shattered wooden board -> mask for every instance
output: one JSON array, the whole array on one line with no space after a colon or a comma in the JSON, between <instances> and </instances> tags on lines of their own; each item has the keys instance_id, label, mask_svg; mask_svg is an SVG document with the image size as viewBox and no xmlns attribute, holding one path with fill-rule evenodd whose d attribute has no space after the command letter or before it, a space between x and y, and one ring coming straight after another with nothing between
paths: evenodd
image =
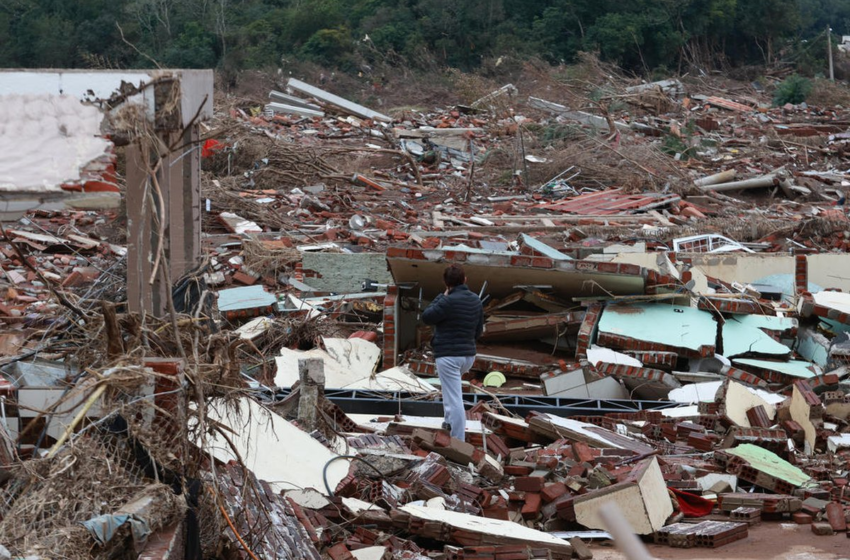
<instances>
[{"instance_id":1,"label":"shattered wooden board","mask_svg":"<svg viewBox=\"0 0 850 560\"><path fill-rule=\"evenodd\" d=\"M610 189L593 193L585 194L554 203L541 205L542 208L568 213L582 215L607 216L614 216L618 214L630 214L664 206L681 199L678 195L668 195L651 193L641 194L631 194L625 193L620 189Z\"/></svg>"}]
</instances>

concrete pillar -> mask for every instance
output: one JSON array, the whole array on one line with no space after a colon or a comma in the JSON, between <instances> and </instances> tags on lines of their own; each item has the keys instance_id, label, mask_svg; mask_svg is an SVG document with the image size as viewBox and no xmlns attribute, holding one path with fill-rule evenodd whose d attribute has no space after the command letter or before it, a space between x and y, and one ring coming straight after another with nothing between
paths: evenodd
<instances>
[{"instance_id":1,"label":"concrete pillar","mask_svg":"<svg viewBox=\"0 0 850 560\"><path fill-rule=\"evenodd\" d=\"M304 430L311 432L319 427L321 416L319 412L324 393L325 376L323 360L318 358L308 358L298 360L299 378L299 399L297 419L299 424Z\"/></svg>"},{"instance_id":2,"label":"concrete pillar","mask_svg":"<svg viewBox=\"0 0 850 560\"><path fill-rule=\"evenodd\" d=\"M198 139L198 126L193 126L183 135L162 135L163 143L187 146L165 157L157 173L157 179L163 195L164 213L160 216L159 202L154 192L139 146L135 144L127 147L128 274L128 304L131 312L145 311L158 316L164 316L168 300L166 290L160 271L151 285L150 279L159 241L160 219L164 224L164 248L172 283L176 281L199 263L201 244L200 162L199 150L192 142Z\"/></svg>"}]
</instances>

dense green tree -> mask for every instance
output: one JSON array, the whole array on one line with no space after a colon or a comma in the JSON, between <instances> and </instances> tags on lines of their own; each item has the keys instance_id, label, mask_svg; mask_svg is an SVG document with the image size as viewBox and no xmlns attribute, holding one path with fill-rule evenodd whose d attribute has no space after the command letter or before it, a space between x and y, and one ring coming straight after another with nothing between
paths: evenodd
<instances>
[{"instance_id":1,"label":"dense green tree","mask_svg":"<svg viewBox=\"0 0 850 560\"><path fill-rule=\"evenodd\" d=\"M779 57L798 61L801 66L819 66L827 45L814 46L816 41L824 41L826 25L831 25L836 35L850 34L850 1L846 0L3 0L0 4L0 64L7 66L88 66L135 67L150 66L152 58L166 65L255 68L278 65L282 59L306 58L327 66L355 70L366 64L386 63L425 67L435 64L470 69L489 59L507 56L538 56L553 63L573 61L580 50L594 50L604 59L648 76L660 69L674 71L692 65L705 69L718 64L772 63Z\"/></svg>"}]
</instances>

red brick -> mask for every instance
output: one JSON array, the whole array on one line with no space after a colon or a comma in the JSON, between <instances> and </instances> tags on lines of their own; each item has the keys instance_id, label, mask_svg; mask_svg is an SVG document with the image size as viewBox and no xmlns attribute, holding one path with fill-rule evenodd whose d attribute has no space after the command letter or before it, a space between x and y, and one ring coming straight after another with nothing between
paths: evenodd
<instances>
[{"instance_id":1,"label":"red brick","mask_svg":"<svg viewBox=\"0 0 850 560\"><path fill-rule=\"evenodd\" d=\"M72 271L62 282L62 286L67 288L72 287L77 287L88 283L84 276L80 272L76 271Z\"/></svg>"},{"instance_id":2,"label":"red brick","mask_svg":"<svg viewBox=\"0 0 850 560\"><path fill-rule=\"evenodd\" d=\"M354 557L344 543L339 543L327 549L326 551L332 560L354 560Z\"/></svg>"},{"instance_id":3,"label":"red brick","mask_svg":"<svg viewBox=\"0 0 850 560\"><path fill-rule=\"evenodd\" d=\"M847 527L845 515L845 511L842 505L838 503L832 502L826 506L826 513L828 521L834 531L839 532L846 531Z\"/></svg>"},{"instance_id":4,"label":"red brick","mask_svg":"<svg viewBox=\"0 0 850 560\"><path fill-rule=\"evenodd\" d=\"M542 505L541 494L529 492L525 497L525 502L521 510L522 517L525 519L533 519L539 516Z\"/></svg>"},{"instance_id":5,"label":"red brick","mask_svg":"<svg viewBox=\"0 0 850 560\"><path fill-rule=\"evenodd\" d=\"M560 482L553 482L545 485L541 493L544 501L548 503L555 500L566 493L567 489L564 483Z\"/></svg>"},{"instance_id":6,"label":"red brick","mask_svg":"<svg viewBox=\"0 0 850 560\"><path fill-rule=\"evenodd\" d=\"M543 477L533 476L528 476L524 477L519 477L515 479L514 486L517 491L530 492L540 492L543 488L545 484L545 480Z\"/></svg>"},{"instance_id":7,"label":"red brick","mask_svg":"<svg viewBox=\"0 0 850 560\"><path fill-rule=\"evenodd\" d=\"M149 537L143 548L139 553L138 560L177 560L185 557L184 542L184 530L182 521L180 521L169 527L161 529Z\"/></svg>"},{"instance_id":8,"label":"red brick","mask_svg":"<svg viewBox=\"0 0 850 560\"><path fill-rule=\"evenodd\" d=\"M803 525L812 523L813 519L811 515L801 512L797 512L792 514L792 520L797 524Z\"/></svg>"},{"instance_id":9,"label":"red brick","mask_svg":"<svg viewBox=\"0 0 850 560\"><path fill-rule=\"evenodd\" d=\"M820 536L830 536L834 534L834 531L830 524L825 522L815 522L811 524L811 529L814 534Z\"/></svg>"},{"instance_id":10,"label":"red brick","mask_svg":"<svg viewBox=\"0 0 850 560\"><path fill-rule=\"evenodd\" d=\"M257 277L246 273L241 271L238 271L233 274L233 281L245 285L253 285L258 279Z\"/></svg>"},{"instance_id":11,"label":"red brick","mask_svg":"<svg viewBox=\"0 0 850 560\"><path fill-rule=\"evenodd\" d=\"M597 455L591 449L588 445L582 442L577 441L572 444L572 449L576 460L582 463L591 462Z\"/></svg>"}]
</instances>

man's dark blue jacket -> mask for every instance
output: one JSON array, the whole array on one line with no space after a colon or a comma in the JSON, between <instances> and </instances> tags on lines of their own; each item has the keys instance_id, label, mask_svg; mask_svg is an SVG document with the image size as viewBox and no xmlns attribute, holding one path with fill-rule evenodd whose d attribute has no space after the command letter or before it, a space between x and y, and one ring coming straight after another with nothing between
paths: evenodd
<instances>
[{"instance_id":1,"label":"man's dark blue jacket","mask_svg":"<svg viewBox=\"0 0 850 560\"><path fill-rule=\"evenodd\" d=\"M423 313L422 318L425 323L436 327L431 343L436 357L461 356L474 356L476 352L475 340L483 334L484 320L482 304L478 296L474 293L464 284L455 287L450 290L448 295L442 294L438 295Z\"/></svg>"}]
</instances>

